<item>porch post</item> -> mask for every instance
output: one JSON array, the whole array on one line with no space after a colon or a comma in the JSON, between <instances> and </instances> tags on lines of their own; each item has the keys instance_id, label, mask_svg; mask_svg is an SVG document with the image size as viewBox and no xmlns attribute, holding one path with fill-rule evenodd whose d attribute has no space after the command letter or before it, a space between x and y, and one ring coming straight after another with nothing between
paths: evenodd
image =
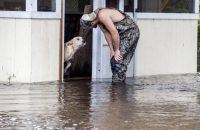
<instances>
[{"instance_id":1,"label":"porch post","mask_svg":"<svg viewBox=\"0 0 200 130\"><path fill-rule=\"evenodd\" d=\"M93 29L92 44L93 44L92 49L92 81L93 81L98 78L101 78L101 48L102 50L101 43L101 33L99 29L97 28L98 29ZM94 10L100 7L104 7L105 1L105 0L102 1L102 0L101 1L97 0L93 0L93 8Z\"/></svg>"},{"instance_id":2,"label":"porch post","mask_svg":"<svg viewBox=\"0 0 200 130\"><path fill-rule=\"evenodd\" d=\"M137 15L136 10L138 7L138 0L134 0L134 6L133 4L134 8L133 13L134 17L133 15L135 21L137 21Z\"/></svg>"},{"instance_id":3,"label":"porch post","mask_svg":"<svg viewBox=\"0 0 200 130\"><path fill-rule=\"evenodd\" d=\"M27 12L31 12L32 8L32 0L26 0L26 10Z\"/></svg>"},{"instance_id":4,"label":"porch post","mask_svg":"<svg viewBox=\"0 0 200 130\"><path fill-rule=\"evenodd\" d=\"M199 0L194 0L194 13L197 13L198 15L199 11Z\"/></svg>"},{"instance_id":5,"label":"porch post","mask_svg":"<svg viewBox=\"0 0 200 130\"><path fill-rule=\"evenodd\" d=\"M61 10L61 12L62 26L61 24L62 28L62 37L61 42L62 40L61 45L62 43L61 48L60 52L61 50L61 56L58 58L61 59L61 63L60 67L62 67L58 70L60 71L59 74L61 78L62 83L64 80L64 40L65 26L65 0L62 0L60 4L61 8L60 12Z\"/></svg>"},{"instance_id":6,"label":"porch post","mask_svg":"<svg viewBox=\"0 0 200 130\"><path fill-rule=\"evenodd\" d=\"M125 11L124 10L124 0L119 0L119 10Z\"/></svg>"}]
</instances>

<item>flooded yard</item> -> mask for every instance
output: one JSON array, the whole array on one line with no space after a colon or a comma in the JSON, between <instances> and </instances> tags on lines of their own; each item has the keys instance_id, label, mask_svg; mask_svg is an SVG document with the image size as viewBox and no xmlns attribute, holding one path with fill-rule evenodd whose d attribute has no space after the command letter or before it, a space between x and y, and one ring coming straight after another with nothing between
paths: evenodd
<instances>
[{"instance_id":1,"label":"flooded yard","mask_svg":"<svg viewBox=\"0 0 200 130\"><path fill-rule=\"evenodd\" d=\"M128 79L126 85L115 85L111 84L110 80L91 82L88 80L76 80L63 83L57 83L51 82L47 83L27 84L0 84L0 129L5 130L47 130L117 130L199 130L200 126L200 77L198 74L194 75L189 74L185 75L169 75L161 76L139 77L134 79Z\"/></svg>"}]
</instances>

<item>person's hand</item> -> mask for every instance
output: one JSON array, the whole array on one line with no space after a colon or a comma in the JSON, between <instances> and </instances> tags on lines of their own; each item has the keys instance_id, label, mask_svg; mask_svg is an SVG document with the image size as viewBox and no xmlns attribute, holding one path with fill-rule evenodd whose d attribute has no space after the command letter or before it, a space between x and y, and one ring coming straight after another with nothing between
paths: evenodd
<instances>
[{"instance_id":1,"label":"person's hand","mask_svg":"<svg viewBox=\"0 0 200 130\"><path fill-rule=\"evenodd\" d=\"M114 54L114 57L117 62L120 62L123 58L121 55L119 50L116 50Z\"/></svg>"},{"instance_id":2,"label":"person's hand","mask_svg":"<svg viewBox=\"0 0 200 130\"><path fill-rule=\"evenodd\" d=\"M114 51L110 51L110 59L114 56L115 52Z\"/></svg>"}]
</instances>

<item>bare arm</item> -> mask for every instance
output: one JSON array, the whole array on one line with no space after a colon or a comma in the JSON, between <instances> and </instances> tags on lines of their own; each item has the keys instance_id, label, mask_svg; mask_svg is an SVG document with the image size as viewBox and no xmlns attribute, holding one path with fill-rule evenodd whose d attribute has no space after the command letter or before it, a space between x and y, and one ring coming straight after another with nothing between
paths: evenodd
<instances>
[{"instance_id":1,"label":"bare arm","mask_svg":"<svg viewBox=\"0 0 200 130\"><path fill-rule=\"evenodd\" d=\"M111 58L114 54L113 43L112 38L109 32L104 28L103 27L102 25L99 25L100 28L104 34L106 40L108 44L110 49L110 52Z\"/></svg>"},{"instance_id":2,"label":"bare arm","mask_svg":"<svg viewBox=\"0 0 200 130\"><path fill-rule=\"evenodd\" d=\"M114 53L115 59L116 61L120 61L122 58L122 56L120 54L119 47L120 41L119 34L109 15L107 14L105 13L107 12L100 12L99 15L99 19L103 24L108 29L109 33L111 36L113 42L115 54Z\"/></svg>"},{"instance_id":3,"label":"bare arm","mask_svg":"<svg viewBox=\"0 0 200 130\"><path fill-rule=\"evenodd\" d=\"M100 21L104 24L102 25L106 25L105 26L108 30L110 35L111 35L114 46L114 50L119 50L119 43L120 43L118 31L117 30L111 19L108 15L103 15L101 12L99 15Z\"/></svg>"}]
</instances>

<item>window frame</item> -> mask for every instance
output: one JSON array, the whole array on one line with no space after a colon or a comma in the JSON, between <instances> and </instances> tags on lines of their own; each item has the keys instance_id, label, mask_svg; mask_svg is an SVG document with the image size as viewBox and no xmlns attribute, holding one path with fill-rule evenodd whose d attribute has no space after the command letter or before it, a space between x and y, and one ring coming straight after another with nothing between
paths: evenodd
<instances>
[{"instance_id":1,"label":"window frame","mask_svg":"<svg viewBox=\"0 0 200 130\"><path fill-rule=\"evenodd\" d=\"M122 0L118 0L117 4L119 4L117 6L119 10L120 8L120 1ZM105 1L105 7L107 7L106 2L108 1L106 0Z\"/></svg>"},{"instance_id":2,"label":"window frame","mask_svg":"<svg viewBox=\"0 0 200 130\"><path fill-rule=\"evenodd\" d=\"M134 15L135 19L191 19L191 20L195 19L199 19L199 0L194 0L193 11L193 13L152 13L148 12L150 13L146 12L135 12L135 15ZM120 0L121 2L121 9L124 10L124 0ZM135 8L137 8L138 4L138 0L134 0L135 6L136 4ZM132 12L125 12L128 13L131 17L133 14Z\"/></svg>"},{"instance_id":3,"label":"window frame","mask_svg":"<svg viewBox=\"0 0 200 130\"><path fill-rule=\"evenodd\" d=\"M37 11L37 0L26 0L26 11L0 11L0 18L27 18L32 19L36 18L45 19L60 19L61 17L61 0L56 0L56 11L54 12L47 12Z\"/></svg>"}]
</instances>

